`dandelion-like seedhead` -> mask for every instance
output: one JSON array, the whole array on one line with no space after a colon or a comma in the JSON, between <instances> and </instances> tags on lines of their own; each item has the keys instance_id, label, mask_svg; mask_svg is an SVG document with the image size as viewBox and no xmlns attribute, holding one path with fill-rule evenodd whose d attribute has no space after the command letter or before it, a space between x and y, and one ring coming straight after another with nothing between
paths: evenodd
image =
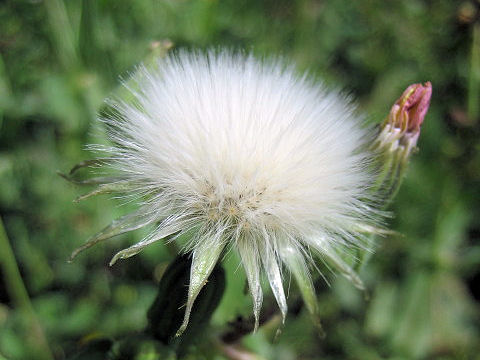
<instances>
[{"instance_id":1,"label":"dandelion-like seedhead","mask_svg":"<svg viewBox=\"0 0 480 360\"><path fill-rule=\"evenodd\" d=\"M134 255L150 244L159 240L175 241L181 237L183 249L192 253L191 275L185 319L179 333L187 326L193 302L222 254L231 249L239 254L248 280L257 326L262 301L261 272L265 273L284 319L287 312L287 304L282 282L284 268L294 276L311 313L316 313L315 293L309 271L315 257L332 264L360 288L361 281L339 255L350 247L362 247L364 243L362 231L376 224L372 219L376 217L370 189L374 181L371 164L373 156L368 147L372 140L362 125L363 121L347 97L336 91L328 91L324 85L313 82L279 60L257 60L253 56L224 51L205 53L179 52L160 60L154 69L140 68L128 86L132 99L111 101L112 113L101 119L107 126L113 147L100 149L109 152L107 163L116 170L116 178L103 179L97 192L117 190L142 198L137 212L122 217L91 239L75 253L114 235L155 223L154 230L142 241L116 254L111 262Z\"/></svg>"}]
</instances>

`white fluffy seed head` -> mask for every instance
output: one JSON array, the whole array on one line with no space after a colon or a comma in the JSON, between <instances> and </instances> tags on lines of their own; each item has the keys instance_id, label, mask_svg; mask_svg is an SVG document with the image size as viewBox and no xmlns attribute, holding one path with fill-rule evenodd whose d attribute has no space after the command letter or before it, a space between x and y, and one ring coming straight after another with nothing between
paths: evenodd
<instances>
[{"instance_id":1,"label":"white fluffy seed head","mask_svg":"<svg viewBox=\"0 0 480 360\"><path fill-rule=\"evenodd\" d=\"M110 150L116 168L135 193L144 196L143 210L151 215L148 222L162 221L147 243L171 233L189 232L191 239L185 247L200 256L200 248L232 246L240 253L255 304L261 303L261 292L258 288L258 270L264 268L281 309L286 312L282 289L278 289L278 275L281 263L291 264L286 260L291 253L303 255L313 250L329 257L332 248L350 244L360 245L356 225L364 222L371 214L368 191L372 178L369 171L370 155L366 150L367 134L354 108L346 97L335 91L328 91L323 84L315 84L279 60L257 60L249 55L220 51L207 54L180 52L159 61L156 70L141 68L134 77L135 86L129 88L135 101L112 101L116 114L102 119L109 125L111 138L116 145Z\"/></svg>"},{"instance_id":2,"label":"white fluffy seed head","mask_svg":"<svg viewBox=\"0 0 480 360\"><path fill-rule=\"evenodd\" d=\"M182 52L161 61L154 71L142 69L137 77L138 89L134 91L135 103L115 103L120 117L105 120L115 125L111 135L119 147L116 151L117 166L128 178L138 183L138 190L152 192L151 204L165 216L164 209L195 218L209 226L219 227L236 234L243 232L284 231L289 235L300 238L319 232L325 235L348 233L350 224L365 214L366 208L363 202L371 179L367 169L369 161L367 153L361 150L367 137L353 108L345 97L336 92L329 92L321 85L315 85L278 61L259 61L250 56L227 53L191 54Z\"/></svg>"}]
</instances>

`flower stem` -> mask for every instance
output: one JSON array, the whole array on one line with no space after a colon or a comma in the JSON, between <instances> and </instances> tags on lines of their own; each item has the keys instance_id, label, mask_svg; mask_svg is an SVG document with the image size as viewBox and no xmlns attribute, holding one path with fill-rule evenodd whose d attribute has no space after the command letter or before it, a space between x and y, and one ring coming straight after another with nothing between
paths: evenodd
<instances>
[{"instance_id":1,"label":"flower stem","mask_svg":"<svg viewBox=\"0 0 480 360\"><path fill-rule=\"evenodd\" d=\"M8 291L13 303L19 310L26 322L26 328L32 333L28 338L34 341L33 345L37 351L38 358L49 360L53 359L53 356L48 345L45 335L38 319L35 313L22 278L12 249L4 227L2 220L0 216L0 264L3 270L5 281Z\"/></svg>"}]
</instances>

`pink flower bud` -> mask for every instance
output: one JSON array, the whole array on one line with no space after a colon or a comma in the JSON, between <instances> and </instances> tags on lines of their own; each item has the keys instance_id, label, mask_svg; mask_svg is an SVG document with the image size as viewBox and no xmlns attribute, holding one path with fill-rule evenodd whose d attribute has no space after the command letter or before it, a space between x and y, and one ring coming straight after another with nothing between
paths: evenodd
<instances>
[{"instance_id":1,"label":"pink flower bud","mask_svg":"<svg viewBox=\"0 0 480 360\"><path fill-rule=\"evenodd\" d=\"M388 118L388 122L394 125L394 127L410 133L414 133L419 132L420 127L429 108L432 91L432 87L430 82L426 82L424 85L420 84L413 84L407 87L400 98L393 105Z\"/></svg>"},{"instance_id":2,"label":"pink flower bud","mask_svg":"<svg viewBox=\"0 0 480 360\"><path fill-rule=\"evenodd\" d=\"M393 151L397 151L397 149L405 150L406 159L410 155L411 150L415 148L420 132L420 128L427 113L429 108L432 91L432 87L430 81L423 84L413 84L407 87L407 88L394 104L391 109L389 114L382 125L381 132L378 138L378 143L380 148L388 148Z\"/></svg>"}]
</instances>

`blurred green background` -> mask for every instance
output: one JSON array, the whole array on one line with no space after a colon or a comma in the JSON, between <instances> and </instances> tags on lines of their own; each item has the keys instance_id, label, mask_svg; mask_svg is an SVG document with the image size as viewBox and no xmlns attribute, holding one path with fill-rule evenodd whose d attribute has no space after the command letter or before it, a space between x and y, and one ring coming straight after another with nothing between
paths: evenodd
<instances>
[{"instance_id":1,"label":"blurred green background","mask_svg":"<svg viewBox=\"0 0 480 360\"><path fill-rule=\"evenodd\" d=\"M170 39L175 47L200 48L224 46L250 50L260 54L280 54L317 76L350 92L373 121L381 121L407 84L431 80L433 87L432 103L419 140L420 152L413 157L405 182L391 209L395 215L389 222L391 228L400 234L379 239L375 256L360 270L370 292L369 300L345 280L326 271L331 284L319 290L320 309L326 337L320 339L304 309L289 314L283 334L274 342L275 325L242 339L246 349L263 359L476 359L479 353L480 243L479 203L480 157L480 39L479 2L443 0L364 1L208 0L18 0L0 2L0 214L30 300L24 296L21 283L12 276L7 244L0 228L0 276L0 359L48 359L50 351L56 359L64 359L76 352L83 337L101 334L115 339L142 329L146 323L145 313L155 297L156 286L172 256L163 244L154 245L136 257L120 262L111 268L106 265L115 251L142 238L142 231L122 236L88 251L71 264L66 261L72 250L116 217L128 212L127 206L103 196L75 205L71 201L84 191L56 176L56 170L67 171L76 163L95 156L84 149L86 144L99 140L95 118L104 98L118 87L120 79L155 51L155 42ZM212 340L226 330L227 322L251 311L250 297L243 294L245 279L235 256L226 260L227 290L208 333ZM193 349L193 359L226 359L217 346L210 346L207 340Z\"/></svg>"}]
</instances>

